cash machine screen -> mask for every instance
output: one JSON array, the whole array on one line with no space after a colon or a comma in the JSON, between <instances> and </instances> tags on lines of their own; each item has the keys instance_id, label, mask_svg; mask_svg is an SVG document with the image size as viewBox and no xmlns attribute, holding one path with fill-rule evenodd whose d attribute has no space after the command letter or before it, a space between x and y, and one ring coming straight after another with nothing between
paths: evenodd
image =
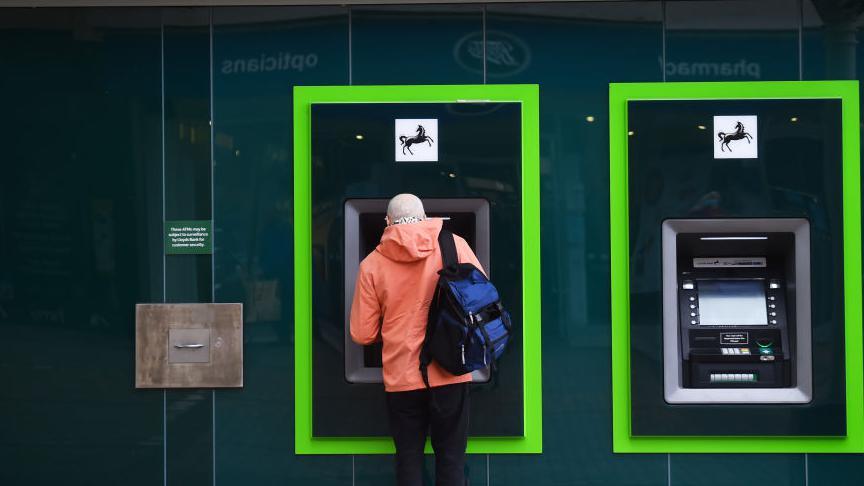
<instances>
[{"instance_id":1,"label":"cash machine screen","mask_svg":"<svg viewBox=\"0 0 864 486\"><path fill-rule=\"evenodd\" d=\"M697 281L698 293L698 306L700 310L699 326L707 326L768 325L768 320L764 280L705 280Z\"/></svg>"}]
</instances>

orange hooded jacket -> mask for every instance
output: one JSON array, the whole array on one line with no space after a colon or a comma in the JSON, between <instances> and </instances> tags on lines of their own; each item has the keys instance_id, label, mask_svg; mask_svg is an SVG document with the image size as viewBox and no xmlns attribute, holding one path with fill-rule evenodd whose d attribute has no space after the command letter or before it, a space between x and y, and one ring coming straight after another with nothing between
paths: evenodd
<instances>
[{"instance_id":1,"label":"orange hooded jacket","mask_svg":"<svg viewBox=\"0 0 864 486\"><path fill-rule=\"evenodd\" d=\"M350 316L350 328L352 339L363 346L383 339L383 374L385 391L398 392L425 388L419 368L419 355L425 336L429 308L438 277L437 272L442 268L442 258L437 239L443 223L441 219L429 219L418 223L394 225L386 227L378 246L360 264ZM433 361L427 370L431 387L471 381L471 374L455 376L442 369ZM484 271L467 242L459 236L455 236L457 251L460 263L470 263Z\"/></svg>"}]
</instances>

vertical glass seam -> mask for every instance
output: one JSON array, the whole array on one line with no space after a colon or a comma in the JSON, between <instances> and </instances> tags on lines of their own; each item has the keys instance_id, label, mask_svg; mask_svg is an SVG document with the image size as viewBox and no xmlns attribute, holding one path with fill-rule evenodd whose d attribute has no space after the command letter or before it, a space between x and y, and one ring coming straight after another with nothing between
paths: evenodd
<instances>
[{"instance_id":1,"label":"vertical glass seam","mask_svg":"<svg viewBox=\"0 0 864 486\"><path fill-rule=\"evenodd\" d=\"M160 111L161 170L161 183L162 217L160 232L164 232L166 211L165 194L165 154L165 67L164 38L165 34L164 21L160 14L160 98L161 106ZM163 486L167 486L167 390L163 388L162 416L163 460ZM166 268L167 262L163 240L161 244L162 258L162 285L162 301L164 304L167 300Z\"/></svg>"},{"instance_id":2,"label":"vertical glass seam","mask_svg":"<svg viewBox=\"0 0 864 486\"><path fill-rule=\"evenodd\" d=\"M353 85L353 32L352 25L353 21L352 12L352 8L349 4L347 7L347 14L348 26L347 30L348 44L348 85Z\"/></svg>"},{"instance_id":3,"label":"vertical glass seam","mask_svg":"<svg viewBox=\"0 0 864 486\"><path fill-rule=\"evenodd\" d=\"M803 0L798 0L798 61L798 79L803 81L803 17L804 13Z\"/></svg>"},{"instance_id":4,"label":"vertical glass seam","mask_svg":"<svg viewBox=\"0 0 864 486\"><path fill-rule=\"evenodd\" d=\"M666 0L662 0L660 4L661 8L661 69L662 81L666 83L667 59L667 34L666 27L667 23Z\"/></svg>"},{"instance_id":5,"label":"vertical glass seam","mask_svg":"<svg viewBox=\"0 0 864 486\"><path fill-rule=\"evenodd\" d=\"M667 7L666 0L661 0L660 4L661 12L661 78L664 83L667 81L667 31ZM667 478L667 486L672 486L671 473L671 453L667 453L667 466L666 470Z\"/></svg>"},{"instance_id":6,"label":"vertical glass seam","mask_svg":"<svg viewBox=\"0 0 864 486\"><path fill-rule=\"evenodd\" d=\"M672 485L671 476L671 453L667 453L667 482L667 486L671 486Z\"/></svg>"},{"instance_id":7,"label":"vertical glass seam","mask_svg":"<svg viewBox=\"0 0 864 486\"><path fill-rule=\"evenodd\" d=\"M213 60L214 51L213 22L213 7L210 7L208 16L209 58L209 114L210 136L210 164L211 199L210 212L211 252L210 256L211 264L211 302L215 304L215 254L216 250L215 225L215 161L214 144L215 122ZM211 389L211 465L212 485L216 486L216 399L215 389Z\"/></svg>"},{"instance_id":8,"label":"vertical glass seam","mask_svg":"<svg viewBox=\"0 0 864 486\"><path fill-rule=\"evenodd\" d=\"M798 53L798 80L803 81L803 20L804 13L803 0L797 0L798 12ZM804 455L804 482L805 486L809 486L809 456L806 452Z\"/></svg>"},{"instance_id":9,"label":"vertical glass seam","mask_svg":"<svg viewBox=\"0 0 864 486\"><path fill-rule=\"evenodd\" d=\"M482 61L483 85L487 84L487 4L483 4L482 9L481 27L482 53ZM486 454L486 486L490 486L490 454Z\"/></svg>"},{"instance_id":10,"label":"vertical glass seam","mask_svg":"<svg viewBox=\"0 0 864 486\"><path fill-rule=\"evenodd\" d=\"M487 16L487 3L482 6L482 51L482 62L483 84L487 84Z\"/></svg>"},{"instance_id":11,"label":"vertical glass seam","mask_svg":"<svg viewBox=\"0 0 864 486\"><path fill-rule=\"evenodd\" d=\"M486 486L491 486L491 477L490 458L490 454L486 454Z\"/></svg>"},{"instance_id":12,"label":"vertical glass seam","mask_svg":"<svg viewBox=\"0 0 864 486\"><path fill-rule=\"evenodd\" d=\"M348 71L348 86L353 85L353 23L352 6L347 4L347 39L348 61L347 67ZM356 455L351 454L351 464L352 468L351 473L351 482L352 486L356 486L356 466L355 468Z\"/></svg>"}]
</instances>

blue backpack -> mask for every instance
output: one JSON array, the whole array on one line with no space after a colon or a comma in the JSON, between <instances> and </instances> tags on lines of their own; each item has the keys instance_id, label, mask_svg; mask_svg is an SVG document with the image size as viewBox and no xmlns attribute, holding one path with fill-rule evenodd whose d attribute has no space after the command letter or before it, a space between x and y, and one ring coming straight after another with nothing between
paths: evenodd
<instances>
[{"instance_id":1,"label":"blue backpack","mask_svg":"<svg viewBox=\"0 0 864 486\"><path fill-rule=\"evenodd\" d=\"M494 371L498 361L511 337L511 323L509 314L502 305L496 288L479 269L469 263L459 263L453 233L442 229L438 237L443 263L430 306L425 339L420 354L420 369L425 385L429 387L427 367L433 359L444 369L454 375L461 375L489 367Z\"/></svg>"}]
</instances>

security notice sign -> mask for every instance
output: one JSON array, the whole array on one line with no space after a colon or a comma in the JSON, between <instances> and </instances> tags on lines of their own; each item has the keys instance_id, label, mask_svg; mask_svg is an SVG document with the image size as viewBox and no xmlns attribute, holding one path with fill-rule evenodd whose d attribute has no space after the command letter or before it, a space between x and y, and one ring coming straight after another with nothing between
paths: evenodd
<instances>
[{"instance_id":1,"label":"security notice sign","mask_svg":"<svg viewBox=\"0 0 864 486\"><path fill-rule=\"evenodd\" d=\"M165 253L169 255L188 254L212 254L212 221L208 220L188 220L184 221L165 221Z\"/></svg>"}]
</instances>

